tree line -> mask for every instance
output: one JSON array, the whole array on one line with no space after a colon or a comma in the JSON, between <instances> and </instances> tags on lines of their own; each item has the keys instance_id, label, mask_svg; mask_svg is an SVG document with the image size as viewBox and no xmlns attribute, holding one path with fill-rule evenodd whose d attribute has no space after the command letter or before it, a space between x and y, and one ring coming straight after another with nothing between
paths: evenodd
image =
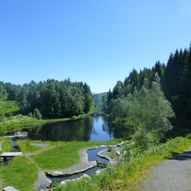
<instances>
[{"instance_id":1,"label":"tree line","mask_svg":"<svg viewBox=\"0 0 191 191\"><path fill-rule=\"evenodd\" d=\"M103 98L103 109L106 114L109 115L113 124L117 124L117 128L121 128L126 130L123 136L134 138L134 140L138 139L141 144L141 140L147 139L146 143L157 142L161 141L167 132L173 128L171 124L176 125L177 121L179 121L179 125L186 121L191 125L191 52L191 48L183 50L176 50L175 53L170 55L166 65L157 61L153 68L145 68L139 72L134 69L124 81L118 81L113 90L108 92L107 96Z\"/></svg>"},{"instance_id":2,"label":"tree line","mask_svg":"<svg viewBox=\"0 0 191 191\"><path fill-rule=\"evenodd\" d=\"M176 50L174 54L171 54L167 63L166 69L164 74L162 83L163 89L167 98L172 104L174 110L176 114L177 119L182 121L187 120L185 121L190 121L191 119L191 46L189 49L180 50L180 51Z\"/></svg>"},{"instance_id":3,"label":"tree line","mask_svg":"<svg viewBox=\"0 0 191 191\"><path fill-rule=\"evenodd\" d=\"M18 100L21 109L21 113L26 115L33 116L39 118L43 117L44 118L69 117L81 114L90 112L93 106L93 97L90 88L86 83L78 82L72 82L68 79L63 81L52 80L48 80L43 82L35 83L37 82L32 81L28 84L20 85L15 85L10 83L6 83L0 82L0 99Z\"/></svg>"}]
</instances>

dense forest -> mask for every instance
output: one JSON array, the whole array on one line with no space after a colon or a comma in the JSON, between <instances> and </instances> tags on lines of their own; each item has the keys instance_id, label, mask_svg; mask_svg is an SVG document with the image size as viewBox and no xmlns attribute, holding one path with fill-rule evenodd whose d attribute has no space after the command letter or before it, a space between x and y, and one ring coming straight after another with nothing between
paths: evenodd
<instances>
[{"instance_id":1,"label":"dense forest","mask_svg":"<svg viewBox=\"0 0 191 191\"><path fill-rule=\"evenodd\" d=\"M46 118L67 117L76 115L90 112L93 106L93 97L90 90L89 86L85 83L79 82L72 82L69 80L61 81L51 80L47 80L47 81L36 83L32 80L29 84L19 85L14 85L10 83L6 83L0 82L0 93L1 91L0 97L1 99L16 100L18 101L21 109L21 113L26 115L26 114L32 117L41 118L41 117Z\"/></svg>"},{"instance_id":2,"label":"dense forest","mask_svg":"<svg viewBox=\"0 0 191 191\"><path fill-rule=\"evenodd\" d=\"M139 133L139 141L145 139L149 139L157 142L161 140L167 132L172 129L172 125L179 129L188 127L191 122L191 52L191 48L183 50L176 50L174 54L171 54L166 65L159 62L158 61L152 69L145 68L139 72L134 69L124 81L118 81L113 90L108 92L107 96L103 100L103 109L110 117L113 124L117 124L118 128L126 129L126 137L130 136L135 138ZM149 143L149 140L145 142Z\"/></svg>"},{"instance_id":3,"label":"dense forest","mask_svg":"<svg viewBox=\"0 0 191 191\"><path fill-rule=\"evenodd\" d=\"M184 120L189 121L191 120L191 46L189 49L182 50L178 51L177 49L175 53L170 55L165 72L163 76L162 84L163 88L164 91L167 98L172 104L174 110L176 114L176 118L179 120L184 121Z\"/></svg>"}]
</instances>

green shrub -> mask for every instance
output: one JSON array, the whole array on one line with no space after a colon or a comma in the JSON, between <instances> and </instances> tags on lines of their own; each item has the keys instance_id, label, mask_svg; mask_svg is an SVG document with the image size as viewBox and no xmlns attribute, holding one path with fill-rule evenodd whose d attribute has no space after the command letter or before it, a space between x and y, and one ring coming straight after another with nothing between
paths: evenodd
<instances>
[{"instance_id":1,"label":"green shrub","mask_svg":"<svg viewBox=\"0 0 191 191\"><path fill-rule=\"evenodd\" d=\"M35 108L33 114L34 118L41 119L42 119L42 115L39 110L40 109Z\"/></svg>"}]
</instances>

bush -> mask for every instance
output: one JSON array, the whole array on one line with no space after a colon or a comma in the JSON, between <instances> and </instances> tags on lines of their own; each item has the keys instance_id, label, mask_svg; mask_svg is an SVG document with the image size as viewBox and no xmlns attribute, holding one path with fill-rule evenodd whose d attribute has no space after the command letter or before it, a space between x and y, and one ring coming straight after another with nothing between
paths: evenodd
<instances>
[{"instance_id":1,"label":"bush","mask_svg":"<svg viewBox=\"0 0 191 191\"><path fill-rule=\"evenodd\" d=\"M36 110L35 108L33 114L34 118L41 119L42 119L42 115L39 110L39 109L36 108Z\"/></svg>"},{"instance_id":2,"label":"bush","mask_svg":"<svg viewBox=\"0 0 191 191\"><path fill-rule=\"evenodd\" d=\"M31 113L32 112L28 113L28 116L32 118L33 118L33 114Z\"/></svg>"},{"instance_id":3,"label":"bush","mask_svg":"<svg viewBox=\"0 0 191 191\"><path fill-rule=\"evenodd\" d=\"M188 134L187 134L186 138L191 139L191 133L190 133Z\"/></svg>"}]
</instances>

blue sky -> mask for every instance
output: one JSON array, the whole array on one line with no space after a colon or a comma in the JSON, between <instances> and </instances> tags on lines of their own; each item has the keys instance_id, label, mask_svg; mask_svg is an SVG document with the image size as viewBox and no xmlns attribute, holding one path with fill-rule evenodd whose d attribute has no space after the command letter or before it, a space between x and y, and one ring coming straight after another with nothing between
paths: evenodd
<instances>
[{"instance_id":1,"label":"blue sky","mask_svg":"<svg viewBox=\"0 0 191 191\"><path fill-rule=\"evenodd\" d=\"M0 80L20 84L33 80L38 81L53 78L59 80L63 80L68 77L73 81L86 81L90 86L93 92L101 92L106 91L114 86L118 80L123 80L129 73L134 68L138 70L144 67L150 67L154 65L157 60L166 62L170 53L176 49L188 47L191 41L191 0L161 0L159 1L151 0L53 0L0 0Z\"/></svg>"}]
</instances>

